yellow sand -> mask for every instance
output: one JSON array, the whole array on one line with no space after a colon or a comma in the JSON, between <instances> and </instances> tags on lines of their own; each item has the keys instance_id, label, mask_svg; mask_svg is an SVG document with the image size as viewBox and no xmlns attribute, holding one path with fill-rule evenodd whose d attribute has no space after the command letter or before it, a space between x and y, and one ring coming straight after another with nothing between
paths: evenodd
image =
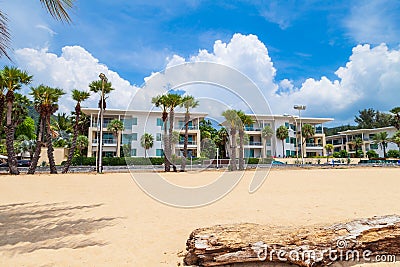
<instances>
[{"instance_id":1,"label":"yellow sand","mask_svg":"<svg viewBox=\"0 0 400 267\"><path fill-rule=\"evenodd\" d=\"M185 251L185 243L191 231L196 228L220 224L247 222L280 225L292 225L329 224L339 221L389 214L400 214L400 168L358 168L354 169L277 170L271 172L263 186L254 194L248 194L248 188L253 172L247 172L236 188L222 200L204 207L192 209L183 209L167 206L154 200L141 191L128 173L120 173L98 175L90 174L0 176L0 266L175 266L183 259L177 255ZM220 172L171 173L164 176L169 180L184 186L205 184L217 178ZM372 266L397 266L392 264L376 264Z\"/></svg>"}]
</instances>

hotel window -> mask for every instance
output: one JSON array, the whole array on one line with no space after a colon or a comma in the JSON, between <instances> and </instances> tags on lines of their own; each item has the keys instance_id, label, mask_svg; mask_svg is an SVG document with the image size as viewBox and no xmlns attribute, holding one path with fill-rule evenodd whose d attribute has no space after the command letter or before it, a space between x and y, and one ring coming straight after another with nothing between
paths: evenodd
<instances>
[{"instance_id":1,"label":"hotel window","mask_svg":"<svg viewBox=\"0 0 400 267\"><path fill-rule=\"evenodd\" d=\"M156 121L157 125L158 126L163 126L163 123L161 118L157 118L157 123Z\"/></svg>"},{"instance_id":2,"label":"hotel window","mask_svg":"<svg viewBox=\"0 0 400 267\"><path fill-rule=\"evenodd\" d=\"M286 139L286 143L290 143L290 138L288 136Z\"/></svg>"},{"instance_id":3,"label":"hotel window","mask_svg":"<svg viewBox=\"0 0 400 267\"><path fill-rule=\"evenodd\" d=\"M161 141L162 140L162 136L161 133L157 133L156 136L156 141Z\"/></svg>"},{"instance_id":4,"label":"hotel window","mask_svg":"<svg viewBox=\"0 0 400 267\"><path fill-rule=\"evenodd\" d=\"M269 146L271 146L271 138L268 138L266 141L266 145Z\"/></svg>"},{"instance_id":5,"label":"hotel window","mask_svg":"<svg viewBox=\"0 0 400 267\"><path fill-rule=\"evenodd\" d=\"M137 156L137 150L138 149L135 148L131 149L131 156Z\"/></svg>"},{"instance_id":6,"label":"hotel window","mask_svg":"<svg viewBox=\"0 0 400 267\"><path fill-rule=\"evenodd\" d=\"M130 118L125 118L120 120L123 122L124 127L126 130L130 130L132 127L132 119Z\"/></svg>"},{"instance_id":7,"label":"hotel window","mask_svg":"<svg viewBox=\"0 0 400 267\"><path fill-rule=\"evenodd\" d=\"M132 139L133 141L137 141L137 133L132 133Z\"/></svg>"},{"instance_id":8,"label":"hotel window","mask_svg":"<svg viewBox=\"0 0 400 267\"><path fill-rule=\"evenodd\" d=\"M136 121L138 121L136 117L134 118L132 118L132 125L137 125L138 122Z\"/></svg>"},{"instance_id":9,"label":"hotel window","mask_svg":"<svg viewBox=\"0 0 400 267\"><path fill-rule=\"evenodd\" d=\"M370 144L370 149L378 149L378 144Z\"/></svg>"},{"instance_id":10,"label":"hotel window","mask_svg":"<svg viewBox=\"0 0 400 267\"><path fill-rule=\"evenodd\" d=\"M268 156L272 156L272 151L271 150L267 150L266 156L267 155Z\"/></svg>"},{"instance_id":11,"label":"hotel window","mask_svg":"<svg viewBox=\"0 0 400 267\"><path fill-rule=\"evenodd\" d=\"M132 135L130 134L122 134L122 144L129 144L132 140Z\"/></svg>"},{"instance_id":12,"label":"hotel window","mask_svg":"<svg viewBox=\"0 0 400 267\"><path fill-rule=\"evenodd\" d=\"M156 156L159 157L163 156L163 149L156 149Z\"/></svg>"},{"instance_id":13,"label":"hotel window","mask_svg":"<svg viewBox=\"0 0 400 267\"><path fill-rule=\"evenodd\" d=\"M287 122L285 122L285 127L288 128L289 128L289 123Z\"/></svg>"}]
</instances>

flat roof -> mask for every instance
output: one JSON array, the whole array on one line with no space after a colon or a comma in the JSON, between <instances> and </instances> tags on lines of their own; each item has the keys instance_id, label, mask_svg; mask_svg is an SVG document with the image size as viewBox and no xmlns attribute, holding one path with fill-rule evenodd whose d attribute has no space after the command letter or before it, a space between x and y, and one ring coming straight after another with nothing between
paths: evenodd
<instances>
[{"instance_id":1,"label":"flat roof","mask_svg":"<svg viewBox=\"0 0 400 267\"><path fill-rule=\"evenodd\" d=\"M246 114L254 117L255 117L259 119L273 120L276 119L287 119L290 121L299 121L300 118L298 116L290 115L276 115L270 114L272 115L258 114ZM310 123L317 124L329 122L335 120L332 118L326 118L306 117L301 117L302 124L303 123Z\"/></svg>"},{"instance_id":2,"label":"flat roof","mask_svg":"<svg viewBox=\"0 0 400 267\"><path fill-rule=\"evenodd\" d=\"M353 134L369 132L379 132L387 130L393 130L397 129L393 126L388 126L390 127L385 127L369 129L362 129L348 130L340 132L338 132L339 134L344 135L349 134Z\"/></svg>"},{"instance_id":3,"label":"flat roof","mask_svg":"<svg viewBox=\"0 0 400 267\"><path fill-rule=\"evenodd\" d=\"M150 114L148 113L156 114L160 114L163 112L160 110L131 110L111 109L105 109L105 115L112 115L139 114ZM96 114L99 112L99 108L81 108L82 112L86 114ZM193 116L202 117L206 117L209 113L197 112L191 112L190 115ZM176 115L183 115L186 113L184 112L174 111Z\"/></svg>"}]
</instances>

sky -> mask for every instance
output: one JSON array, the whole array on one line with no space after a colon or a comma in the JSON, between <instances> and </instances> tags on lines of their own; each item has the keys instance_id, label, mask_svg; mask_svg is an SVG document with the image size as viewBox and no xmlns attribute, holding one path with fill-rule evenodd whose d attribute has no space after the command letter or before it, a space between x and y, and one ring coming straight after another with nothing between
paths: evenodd
<instances>
[{"instance_id":1,"label":"sky","mask_svg":"<svg viewBox=\"0 0 400 267\"><path fill-rule=\"evenodd\" d=\"M39 0L1 0L0 7L9 17L9 24L12 36L12 62L2 59L1 64L14 65L27 71L34 76L32 86L43 84L63 88L67 93L60 101L60 112L70 112L75 104L70 95L71 89L87 90L90 82L98 79L99 72L104 72L116 90L110 94L108 107L126 109L135 97L144 90L149 90L144 94L149 97L161 91L146 88L145 84L158 72L170 67L189 62L214 62L236 70L250 79L260 90L272 114L297 114L293 108L294 103L308 106L302 116L327 117L336 119L329 125L354 124L354 117L360 109L371 108L386 112L400 103L400 1L393 0L361 1L272 0L266 1L235 0L229 1L185 0L165 1L151 0L77 1L71 14L72 24L61 23L52 19L42 7ZM190 85L190 88L180 87L184 91L209 101L203 101L196 111L213 112L212 116L220 115L221 110L228 108L247 108L234 97L227 96L227 92L209 85ZM93 95L83 106L95 107L99 96ZM253 98L246 96L247 103L257 103L258 93L251 94ZM150 105L151 98L143 100ZM30 88L24 88L26 94Z\"/></svg>"}]
</instances>

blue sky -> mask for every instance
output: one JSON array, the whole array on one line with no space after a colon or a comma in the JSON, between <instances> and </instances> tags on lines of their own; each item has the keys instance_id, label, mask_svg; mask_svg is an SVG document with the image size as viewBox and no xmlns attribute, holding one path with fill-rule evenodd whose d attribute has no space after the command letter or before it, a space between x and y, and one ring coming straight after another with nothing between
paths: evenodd
<instances>
[{"instance_id":1,"label":"blue sky","mask_svg":"<svg viewBox=\"0 0 400 267\"><path fill-rule=\"evenodd\" d=\"M400 98L398 93L400 69L398 58L400 39L400 1L246 1L198 1L192 0L170 1L118 1L78 1L72 15L73 25L66 25L52 20L41 7L39 1L13 0L3 0L2 7L9 15L15 53L14 62L22 68L27 69L37 77L35 82L64 87L83 87L87 79L95 79L96 73L88 76L87 71L98 68L116 73L108 74L119 79L113 83L121 86L121 90L136 90L152 72L160 71L173 61L174 56L179 58L178 62L207 58L239 69L262 87L267 83L270 89L265 90L266 97L271 100L274 113L292 113L292 105L297 100L308 104L307 116L334 117L338 124L351 122L359 109L371 107L385 111L396 105L400 105ZM61 73L60 60L66 60L74 66L70 76L77 78L67 83L58 83L57 73ZM215 45L218 40L227 47L232 43L232 49L225 48L226 58L218 52ZM377 92L390 99L370 97ZM65 99L65 110L73 104L69 99ZM237 47L251 51L244 55ZM199 50L206 50L208 56L200 55ZM123 105L115 101L114 107L123 107ZM64 47L73 47L66 52ZM252 63L252 67L241 66ZM88 61L91 65L85 66Z\"/></svg>"}]
</instances>

